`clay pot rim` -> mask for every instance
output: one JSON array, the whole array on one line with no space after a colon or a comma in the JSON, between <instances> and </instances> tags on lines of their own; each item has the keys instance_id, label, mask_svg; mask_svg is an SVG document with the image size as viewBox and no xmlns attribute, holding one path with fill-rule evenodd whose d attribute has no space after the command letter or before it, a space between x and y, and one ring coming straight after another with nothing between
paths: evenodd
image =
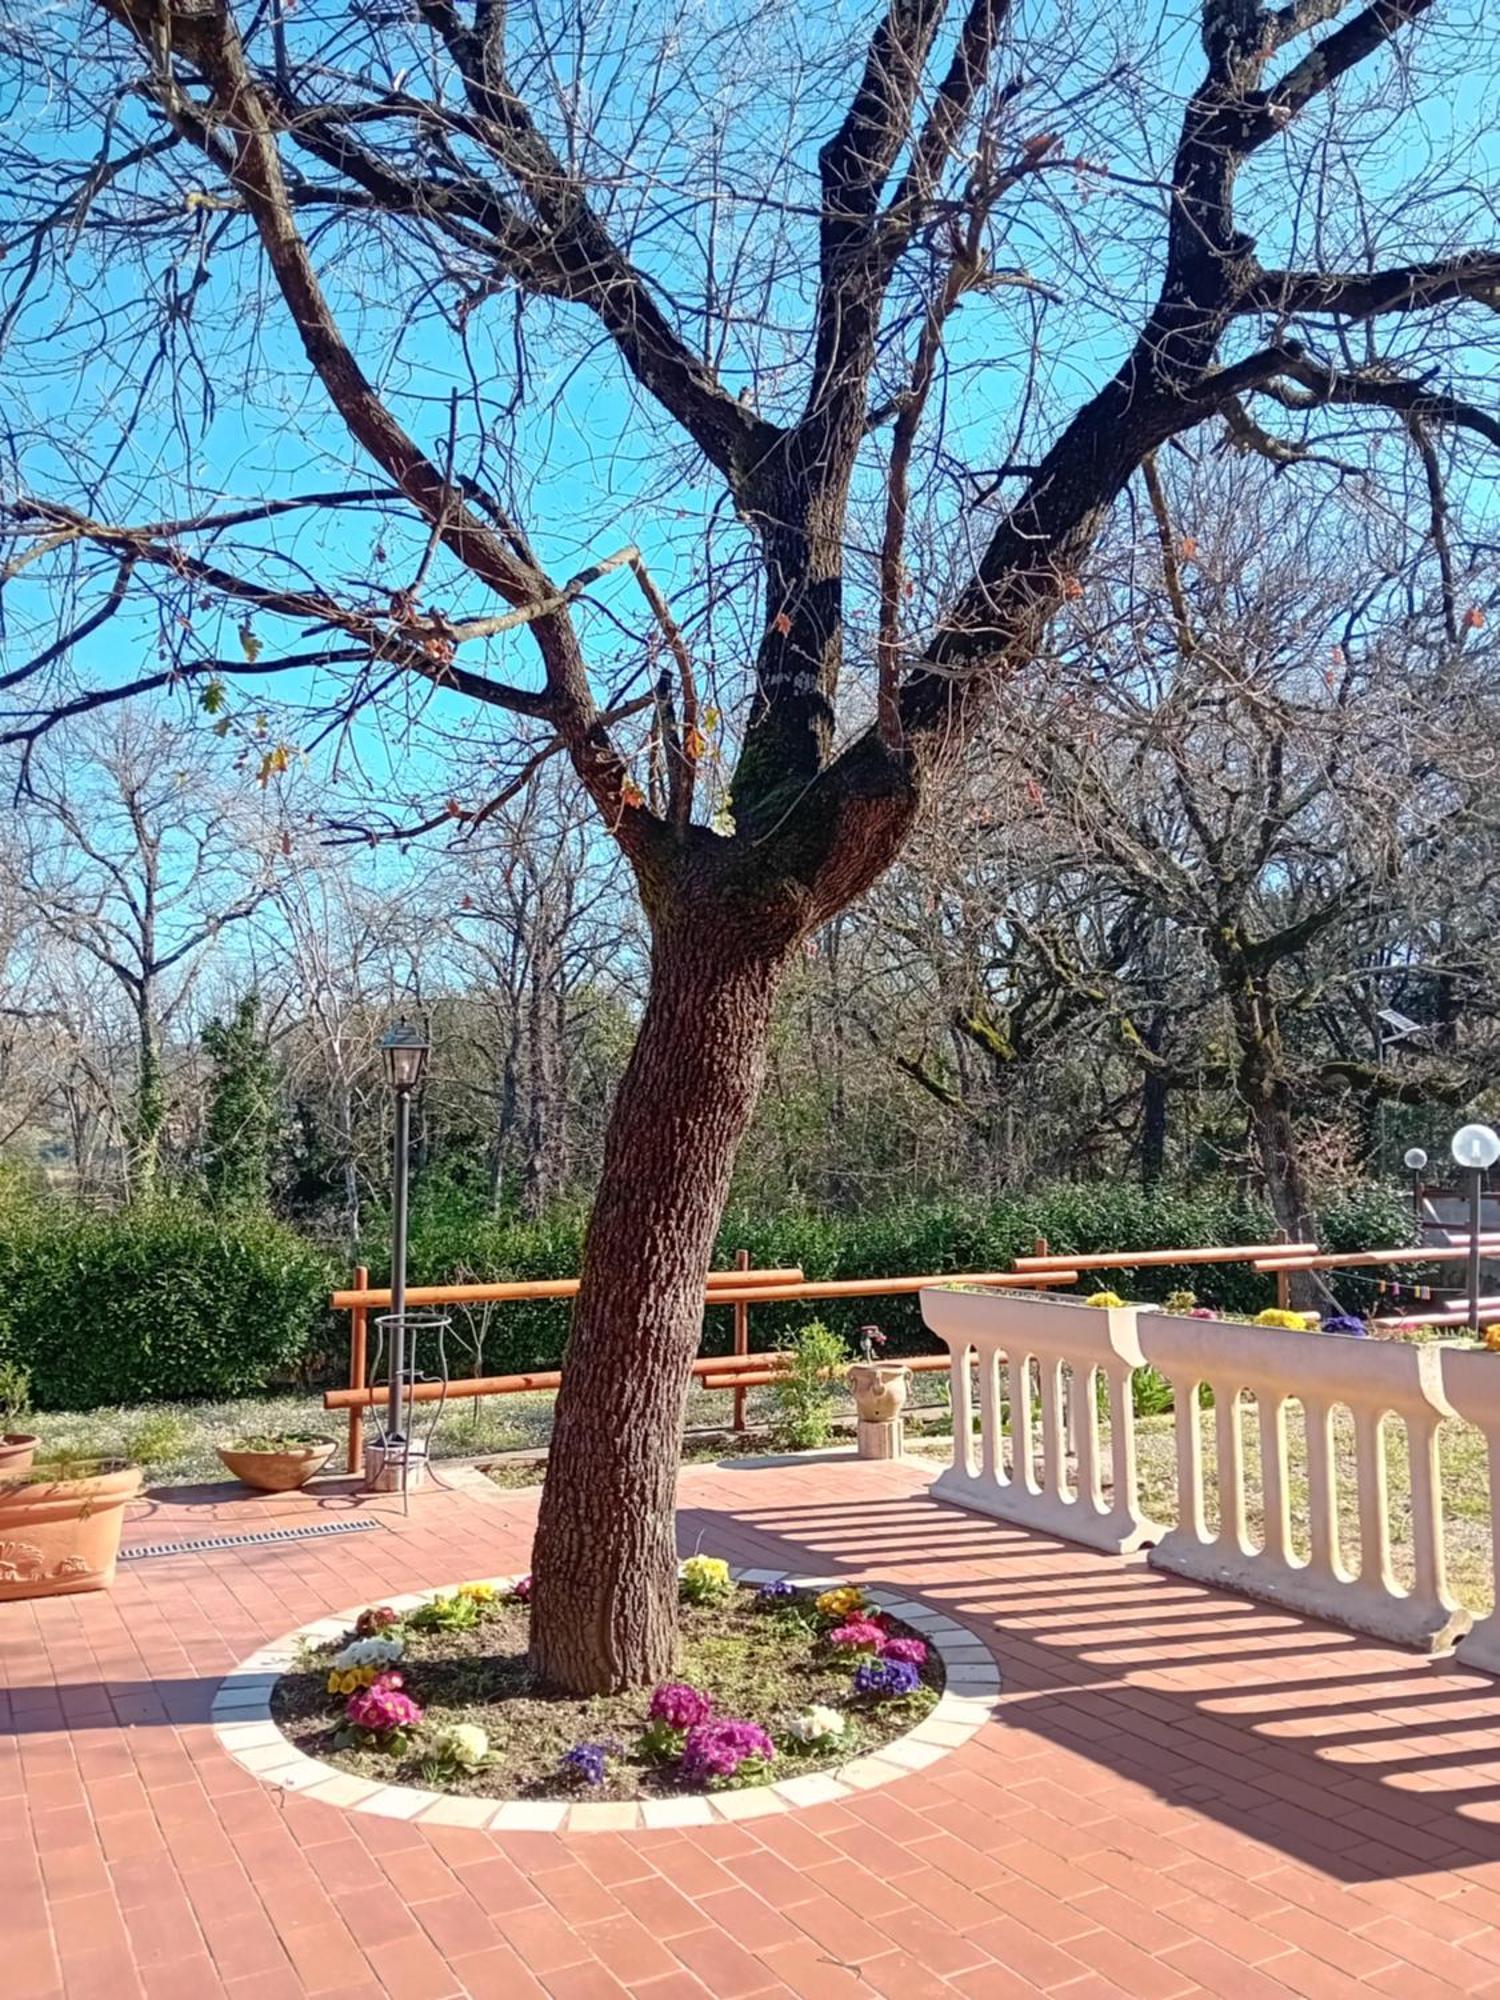
<instances>
[{"instance_id":1,"label":"clay pot rim","mask_svg":"<svg viewBox=\"0 0 1500 2000\"><path fill-rule=\"evenodd\" d=\"M37 1434L18 1432L6 1431L0 1433L0 1447L7 1446L21 1446L30 1445L35 1446L39 1441Z\"/></svg>"},{"instance_id":2,"label":"clay pot rim","mask_svg":"<svg viewBox=\"0 0 1500 2000\"><path fill-rule=\"evenodd\" d=\"M123 1459L101 1458L89 1462L91 1470L58 1472L45 1463L35 1464L27 1471L8 1478L0 1474L0 1507L18 1502L24 1504L28 1495L34 1494L40 1499L68 1499L122 1493L128 1496L139 1489L143 1478L142 1468Z\"/></svg>"},{"instance_id":3,"label":"clay pot rim","mask_svg":"<svg viewBox=\"0 0 1500 2000\"><path fill-rule=\"evenodd\" d=\"M302 1444L217 1444L213 1447L221 1458L316 1458L319 1452L332 1452L338 1445L338 1438L306 1438Z\"/></svg>"}]
</instances>

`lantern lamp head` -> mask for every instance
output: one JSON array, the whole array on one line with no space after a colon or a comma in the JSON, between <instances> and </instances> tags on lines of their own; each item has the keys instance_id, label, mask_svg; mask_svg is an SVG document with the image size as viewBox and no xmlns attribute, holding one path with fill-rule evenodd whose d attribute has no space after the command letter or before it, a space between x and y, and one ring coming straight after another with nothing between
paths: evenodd
<instances>
[{"instance_id":1,"label":"lantern lamp head","mask_svg":"<svg viewBox=\"0 0 1500 2000\"><path fill-rule=\"evenodd\" d=\"M1500 1136L1490 1127L1480 1124L1470 1124L1463 1127L1452 1137L1451 1146L1452 1156L1458 1165L1475 1172L1482 1172L1493 1166L1500 1157Z\"/></svg>"},{"instance_id":2,"label":"lantern lamp head","mask_svg":"<svg viewBox=\"0 0 1500 2000\"><path fill-rule=\"evenodd\" d=\"M397 1093L411 1091L422 1081L429 1052L429 1044L420 1029L407 1022L398 1022L382 1038L381 1045L388 1081Z\"/></svg>"},{"instance_id":3,"label":"lantern lamp head","mask_svg":"<svg viewBox=\"0 0 1500 2000\"><path fill-rule=\"evenodd\" d=\"M1404 1163L1407 1169L1415 1173L1423 1170L1428 1165L1428 1155L1421 1147L1412 1147L1405 1152Z\"/></svg>"}]
</instances>

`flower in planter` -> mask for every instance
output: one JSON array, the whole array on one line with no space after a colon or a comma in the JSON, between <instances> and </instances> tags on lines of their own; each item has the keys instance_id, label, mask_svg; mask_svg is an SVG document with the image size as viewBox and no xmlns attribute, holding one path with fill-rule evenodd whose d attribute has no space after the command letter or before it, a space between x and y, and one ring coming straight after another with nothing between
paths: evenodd
<instances>
[{"instance_id":1,"label":"flower in planter","mask_svg":"<svg viewBox=\"0 0 1500 2000\"><path fill-rule=\"evenodd\" d=\"M727 1597L733 1588L729 1565L722 1559L701 1555L696 1555L685 1560L679 1568L680 1592L685 1601L695 1604L707 1604Z\"/></svg>"},{"instance_id":2,"label":"flower in planter","mask_svg":"<svg viewBox=\"0 0 1500 2000\"><path fill-rule=\"evenodd\" d=\"M410 1613L407 1622L415 1629L425 1631L458 1631L471 1629L479 1622L480 1607L477 1601L459 1589L451 1593L432 1598Z\"/></svg>"},{"instance_id":3,"label":"flower in planter","mask_svg":"<svg viewBox=\"0 0 1500 2000\"><path fill-rule=\"evenodd\" d=\"M1494 1350L1500 1349L1500 1323L1492 1323L1484 1328L1482 1336L1484 1345L1487 1349Z\"/></svg>"},{"instance_id":4,"label":"flower in planter","mask_svg":"<svg viewBox=\"0 0 1500 2000\"><path fill-rule=\"evenodd\" d=\"M1109 1290L1103 1290L1088 1297L1085 1302L1088 1306L1098 1308L1117 1308L1125 1306L1127 1302L1118 1294Z\"/></svg>"},{"instance_id":5,"label":"flower in planter","mask_svg":"<svg viewBox=\"0 0 1500 2000\"><path fill-rule=\"evenodd\" d=\"M867 1661L856 1670L853 1685L856 1694L867 1698L887 1700L902 1699L916 1693L921 1682L917 1665L905 1660L882 1659Z\"/></svg>"},{"instance_id":6,"label":"flower in planter","mask_svg":"<svg viewBox=\"0 0 1500 2000\"><path fill-rule=\"evenodd\" d=\"M331 1663L335 1669L362 1668L368 1666L385 1667L401 1659L404 1652L404 1639L398 1635L376 1636L356 1637L345 1645Z\"/></svg>"},{"instance_id":7,"label":"flower in planter","mask_svg":"<svg viewBox=\"0 0 1500 2000\"><path fill-rule=\"evenodd\" d=\"M351 1730L364 1732L376 1738L382 1747L397 1747L408 1731L417 1727L423 1719L424 1711L403 1689L401 1678L398 1674L384 1674L368 1687L360 1690L351 1696L345 1711L346 1724Z\"/></svg>"},{"instance_id":8,"label":"flower in planter","mask_svg":"<svg viewBox=\"0 0 1500 2000\"><path fill-rule=\"evenodd\" d=\"M887 1661L906 1662L919 1669L926 1664L928 1657L928 1647L924 1641L915 1637L900 1637L886 1640L882 1656Z\"/></svg>"},{"instance_id":9,"label":"flower in planter","mask_svg":"<svg viewBox=\"0 0 1500 2000\"><path fill-rule=\"evenodd\" d=\"M355 1622L354 1632L357 1639L377 1637L399 1623L399 1613L389 1605L369 1607L361 1612Z\"/></svg>"},{"instance_id":10,"label":"flower in planter","mask_svg":"<svg viewBox=\"0 0 1500 2000\"><path fill-rule=\"evenodd\" d=\"M827 1633L827 1644L848 1652L876 1654L881 1653L886 1643L886 1636L882 1628L871 1620L863 1619L845 1623Z\"/></svg>"},{"instance_id":11,"label":"flower in planter","mask_svg":"<svg viewBox=\"0 0 1500 2000\"><path fill-rule=\"evenodd\" d=\"M1197 1296L1192 1290L1183 1288L1174 1290L1168 1293L1163 1303L1163 1311L1170 1314L1185 1316L1192 1314L1197 1305Z\"/></svg>"},{"instance_id":12,"label":"flower in planter","mask_svg":"<svg viewBox=\"0 0 1500 2000\"><path fill-rule=\"evenodd\" d=\"M561 1760L561 1767L568 1781L575 1784L597 1787L603 1784L607 1775L608 1761L612 1746L595 1742L581 1742L568 1750Z\"/></svg>"},{"instance_id":13,"label":"flower in planter","mask_svg":"<svg viewBox=\"0 0 1500 2000\"><path fill-rule=\"evenodd\" d=\"M879 1357L878 1350L885 1346L887 1338L878 1326L872 1324L861 1327L857 1335L860 1345L861 1358L866 1364L875 1362Z\"/></svg>"},{"instance_id":14,"label":"flower in planter","mask_svg":"<svg viewBox=\"0 0 1500 2000\"><path fill-rule=\"evenodd\" d=\"M1318 1313L1308 1313L1273 1307L1259 1312L1252 1323L1257 1326L1284 1330L1305 1331L1318 1329L1320 1322Z\"/></svg>"},{"instance_id":15,"label":"flower in planter","mask_svg":"<svg viewBox=\"0 0 1500 2000\"><path fill-rule=\"evenodd\" d=\"M699 1723L688 1731L681 1758L682 1775L690 1782L706 1786L741 1775L752 1775L775 1760L775 1748L770 1737L761 1726L738 1719L722 1718Z\"/></svg>"},{"instance_id":16,"label":"flower in planter","mask_svg":"<svg viewBox=\"0 0 1500 2000\"><path fill-rule=\"evenodd\" d=\"M831 1588L821 1593L815 1601L815 1608L821 1616L836 1623L842 1623L855 1617L867 1610L867 1601L863 1591L859 1586L848 1585Z\"/></svg>"},{"instance_id":17,"label":"flower in planter","mask_svg":"<svg viewBox=\"0 0 1500 2000\"><path fill-rule=\"evenodd\" d=\"M382 1637L375 1636L353 1639L332 1658L327 1683L328 1693L349 1695L362 1687L368 1688L388 1668L401 1658L404 1652L404 1640L398 1635Z\"/></svg>"},{"instance_id":18,"label":"flower in planter","mask_svg":"<svg viewBox=\"0 0 1500 2000\"><path fill-rule=\"evenodd\" d=\"M486 1606L496 1601L498 1594L495 1586L487 1582L471 1582L459 1586L455 1596L481 1606Z\"/></svg>"},{"instance_id":19,"label":"flower in planter","mask_svg":"<svg viewBox=\"0 0 1500 2000\"><path fill-rule=\"evenodd\" d=\"M754 1603L756 1608L764 1610L777 1609L796 1602L801 1594L797 1586L789 1581L781 1580L762 1585L756 1592Z\"/></svg>"},{"instance_id":20,"label":"flower in planter","mask_svg":"<svg viewBox=\"0 0 1500 2000\"><path fill-rule=\"evenodd\" d=\"M1324 1319L1321 1328L1322 1332L1355 1337L1367 1336L1368 1330L1364 1319L1348 1314L1333 1314Z\"/></svg>"},{"instance_id":21,"label":"flower in planter","mask_svg":"<svg viewBox=\"0 0 1500 2000\"><path fill-rule=\"evenodd\" d=\"M508 1601L525 1605L530 1603L532 1592L532 1578L529 1574L516 1580L512 1585L508 1593Z\"/></svg>"},{"instance_id":22,"label":"flower in planter","mask_svg":"<svg viewBox=\"0 0 1500 2000\"><path fill-rule=\"evenodd\" d=\"M663 1723L671 1729L684 1732L712 1717L712 1702L709 1696L686 1684L666 1683L658 1686L653 1693L647 1712L649 1721Z\"/></svg>"},{"instance_id":23,"label":"flower in planter","mask_svg":"<svg viewBox=\"0 0 1500 2000\"><path fill-rule=\"evenodd\" d=\"M847 1727L847 1719L842 1712L826 1705L813 1706L797 1716L787 1725L788 1733L797 1743L805 1747L825 1747L833 1745L843 1738Z\"/></svg>"},{"instance_id":24,"label":"flower in planter","mask_svg":"<svg viewBox=\"0 0 1500 2000\"><path fill-rule=\"evenodd\" d=\"M484 1729L474 1724L457 1723L448 1725L436 1733L431 1740L432 1755L437 1762L463 1770L476 1770L484 1764L489 1754L489 1739Z\"/></svg>"}]
</instances>

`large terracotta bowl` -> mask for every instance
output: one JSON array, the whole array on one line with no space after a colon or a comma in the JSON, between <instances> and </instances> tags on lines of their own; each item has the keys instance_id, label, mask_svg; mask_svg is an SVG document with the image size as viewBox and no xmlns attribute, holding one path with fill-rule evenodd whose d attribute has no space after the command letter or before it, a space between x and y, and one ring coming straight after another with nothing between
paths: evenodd
<instances>
[{"instance_id":1,"label":"large terracotta bowl","mask_svg":"<svg viewBox=\"0 0 1500 2000\"><path fill-rule=\"evenodd\" d=\"M221 1446L217 1448L220 1459L233 1476L252 1487L267 1492L289 1491L303 1486L329 1462L337 1446L333 1439L318 1439L277 1451L238 1450Z\"/></svg>"},{"instance_id":2,"label":"large terracotta bowl","mask_svg":"<svg viewBox=\"0 0 1500 2000\"><path fill-rule=\"evenodd\" d=\"M143 1476L139 1467L101 1465L86 1474L46 1473L0 1480L0 1602L107 1588L113 1581L126 1506L140 1491Z\"/></svg>"}]
</instances>

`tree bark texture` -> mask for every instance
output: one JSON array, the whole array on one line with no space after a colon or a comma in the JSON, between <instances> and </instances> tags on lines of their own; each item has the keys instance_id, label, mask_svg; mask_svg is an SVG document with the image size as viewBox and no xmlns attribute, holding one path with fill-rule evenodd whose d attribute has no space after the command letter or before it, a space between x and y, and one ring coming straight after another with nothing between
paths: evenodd
<instances>
[{"instance_id":1,"label":"tree bark texture","mask_svg":"<svg viewBox=\"0 0 1500 2000\"><path fill-rule=\"evenodd\" d=\"M579 1693L611 1692L664 1678L671 1670L676 1632L675 1486L691 1361L700 1343L703 1285L738 1145L759 1093L774 999L790 950L790 939L766 943L759 924L737 925L732 910L700 908L657 927L649 996L639 1036L613 1106L559 1391L535 1551L531 1659L543 1680Z\"/></svg>"}]
</instances>

